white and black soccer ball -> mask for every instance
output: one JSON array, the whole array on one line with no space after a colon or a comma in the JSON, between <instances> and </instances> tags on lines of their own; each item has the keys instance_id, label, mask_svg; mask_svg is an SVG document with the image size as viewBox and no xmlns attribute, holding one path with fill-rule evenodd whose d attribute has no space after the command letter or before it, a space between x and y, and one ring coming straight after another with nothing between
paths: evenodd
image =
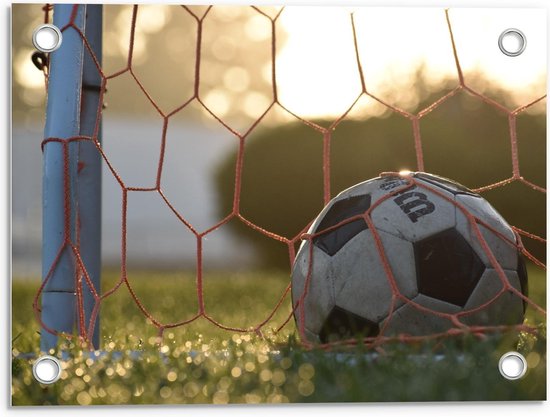
<instances>
[{"instance_id":1,"label":"white and black soccer ball","mask_svg":"<svg viewBox=\"0 0 550 417\"><path fill-rule=\"evenodd\" d=\"M389 174L363 182L342 192L329 203L315 220L308 232L310 238L303 241L295 260L292 273L292 296L296 323L308 341L316 343L361 336L370 337L378 336L383 328L383 335L427 335L445 331L457 325L449 317L438 313L458 314L460 324L485 326L513 325L522 323L526 304L519 294L527 295L527 275L525 265L517 248L515 233L503 218L484 198L454 181L427 173L418 172L403 175ZM362 216L369 210L372 230ZM395 297L396 289L403 297ZM471 223L475 218L478 229ZM480 241L478 231L484 237Z\"/></svg>"}]
</instances>

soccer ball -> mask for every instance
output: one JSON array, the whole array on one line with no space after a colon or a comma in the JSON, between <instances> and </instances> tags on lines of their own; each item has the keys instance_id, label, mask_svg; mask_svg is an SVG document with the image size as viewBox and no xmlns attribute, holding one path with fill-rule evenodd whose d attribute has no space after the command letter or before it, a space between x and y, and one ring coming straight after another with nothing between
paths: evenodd
<instances>
[{"instance_id":1,"label":"soccer ball","mask_svg":"<svg viewBox=\"0 0 550 417\"><path fill-rule=\"evenodd\" d=\"M305 236L294 262L292 274L292 296L295 320L302 336L309 342L321 343L358 337L394 336L404 334L419 336L445 332L453 327L514 325L522 323L526 304L520 294L527 295L527 275L525 266L517 247L516 235L504 219L484 198L454 181L427 173L417 172L400 174L389 173L356 185L342 192L329 203L318 216Z\"/></svg>"}]
</instances>

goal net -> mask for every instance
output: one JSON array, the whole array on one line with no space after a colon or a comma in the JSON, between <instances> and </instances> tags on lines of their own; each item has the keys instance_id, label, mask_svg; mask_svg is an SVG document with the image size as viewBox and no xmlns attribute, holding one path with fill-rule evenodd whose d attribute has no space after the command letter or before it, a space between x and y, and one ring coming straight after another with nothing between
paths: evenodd
<instances>
[{"instance_id":1,"label":"goal net","mask_svg":"<svg viewBox=\"0 0 550 417\"><path fill-rule=\"evenodd\" d=\"M371 32L384 30L375 21L380 11L331 9L318 15L315 8L188 6L104 6L103 43L90 38L91 19L84 28L81 6L75 5L59 26L65 38L74 40L88 74L81 80L82 96L92 115L85 133L43 138L43 152L53 149L60 154L59 179L62 238L45 261L44 273L33 307L43 330L54 335L72 336L46 323L41 297L67 266L76 315L74 325L81 340L91 346L97 345L97 319L106 302L120 296L137 308L117 312L145 318L160 337L169 329L190 327L199 322L233 333L297 332L305 345L308 286L315 281L312 244L304 286L293 300L291 274L299 246L351 221L362 220L373 232L376 250L392 292L391 318L400 302L425 313L442 317L452 323L447 330L416 336L403 333L389 337L382 331L363 340L371 347L393 340L414 341L467 334L482 335L510 328L533 333L544 319L545 187L544 121L546 96L540 88L521 95L462 61L469 40L456 34L453 9L427 11L427 31L445 30L443 40L424 55L414 71L404 72L407 60L377 70L377 61L408 54L396 45L375 46ZM428 172L458 180L486 198L513 224L513 240L492 230L502 244L515 246L527 263L531 296L509 284L504 271L479 231L490 226L453 200L452 205L465 213L472 232L503 285L497 294L468 312L444 313L420 305L405 296L393 282L392 265L370 215L379 202L363 213L345 218L331 228L307 233L316 215L342 190L383 173L404 170ZM97 271L83 254L89 229L102 229L88 215L77 177L89 167L82 154L84 146L103 166L103 257L113 278L99 285ZM523 301L526 308L526 322L512 326L468 325L464 318L486 308L505 292ZM152 306L149 295L137 292L135 282L149 279L182 282L177 294L159 291ZM57 93L49 83L64 64L39 56L49 86L48 101ZM222 311L242 308L249 313L227 321ZM412 176L390 196L421 184ZM272 298L259 309L245 309L267 293ZM234 294L220 294L219 286L230 281ZM447 59L437 73L438 45ZM57 19L50 6L45 7L45 22ZM394 20L408 28L406 15ZM457 11L458 21L467 22L468 16ZM383 17L388 18L402 11L387 10ZM403 42L402 34L393 25L390 29ZM167 313L158 318L159 307ZM241 272L248 280L239 282ZM341 343L358 343L354 338Z\"/></svg>"}]
</instances>

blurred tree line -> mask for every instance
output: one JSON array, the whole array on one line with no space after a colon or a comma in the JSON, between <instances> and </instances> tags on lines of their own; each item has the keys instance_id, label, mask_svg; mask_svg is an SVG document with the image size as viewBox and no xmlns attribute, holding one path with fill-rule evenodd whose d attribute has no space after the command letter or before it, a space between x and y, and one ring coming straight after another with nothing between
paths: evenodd
<instances>
[{"instance_id":1,"label":"blurred tree line","mask_svg":"<svg viewBox=\"0 0 550 417\"><path fill-rule=\"evenodd\" d=\"M244 217L265 229L289 238L296 236L323 209L323 136L303 123L296 121L280 126L260 129L247 138L242 175L240 212ZM471 188L478 188L512 176L512 161L508 118L506 114L465 92L461 91L438 107L419 122L426 171L453 179ZM417 170L412 124L409 120L389 110L380 117L372 117L365 120L343 120L332 133L331 152L331 198L350 186L377 176L383 171ZM513 225L543 237L546 235L546 195L517 182L483 193L484 197ZM536 112L524 112L516 118L521 176L542 187L546 187L546 123L544 101L537 105ZM258 249L259 261L264 268L289 268L287 245L268 238L239 222L229 222L234 232L249 239ZM232 154L217 170L217 183L220 200L220 216L231 212L233 203L236 154ZM526 246L538 258L544 260L546 245L524 238ZM445 88L422 98L417 110L425 108L449 91ZM498 102L505 102L505 93L491 86L490 97L498 97ZM331 121L317 120L317 124L328 126Z\"/></svg>"},{"instance_id":2,"label":"blurred tree line","mask_svg":"<svg viewBox=\"0 0 550 417\"><path fill-rule=\"evenodd\" d=\"M195 78L195 61L197 53L197 19L208 13L203 22L201 44L200 92L202 100L220 115L238 122L247 122L260 115L250 110L250 98L259 97L269 102L272 92L270 74L263 76L263 67L271 61L271 21L250 7L218 5L214 7L193 5L188 7L189 12L179 5L152 4L138 6L135 31L132 66L135 74L151 96L166 114L181 105L193 95ZM42 124L44 115L45 89L43 73L33 66L31 57L35 50L31 40L34 29L44 22L43 4L13 4L12 18L13 74L12 102L14 120ZM108 4L103 7L103 48L102 69L107 76L126 68L128 60L133 4ZM109 109L105 115L150 117L159 118L158 113L142 92L130 73L109 80L105 99ZM183 118L197 118L206 112L200 106L191 105L183 114ZM277 31L278 48L284 47L288 35L282 30ZM277 7L267 6L260 8L264 14L275 15ZM53 18L50 12L50 24Z\"/></svg>"}]
</instances>

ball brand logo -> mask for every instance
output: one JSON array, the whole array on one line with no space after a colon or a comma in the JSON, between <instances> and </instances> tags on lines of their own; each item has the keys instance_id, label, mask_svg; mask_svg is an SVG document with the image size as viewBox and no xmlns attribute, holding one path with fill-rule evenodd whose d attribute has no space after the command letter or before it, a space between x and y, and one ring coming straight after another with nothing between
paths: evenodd
<instances>
[{"instance_id":1,"label":"ball brand logo","mask_svg":"<svg viewBox=\"0 0 550 417\"><path fill-rule=\"evenodd\" d=\"M415 191L410 191L402 193L393 200L409 218L415 224L421 216L432 213L435 209L435 205L429 201L427 196L423 193ZM409 182L400 178L388 177L378 188L385 191L390 191ZM417 187L413 185L410 189L414 189Z\"/></svg>"},{"instance_id":2,"label":"ball brand logo","mask_svg":"<svg viewBox=\"0 0 550 417\"><path fill-rule=\"evenodd\" d=\"M409 218L414 223L416 223L420 217L432 213L435 209L435 205L429 201L427 196L423 193L415 191L410 191L400 195L393 200L399 207Z\"/></svg>"},{"instance_id":3,"label":"ball brand logo","mask_svg":"<svg viewBox=\"0 0 550 417\"><path fill-rule=\"evenodd\" d=\"M388 191L393 189L401 185L403 185L407 183L408 182L402 179L389 178L378 187L382 190L387 191Z\"/></svg>"}]
</instances>

